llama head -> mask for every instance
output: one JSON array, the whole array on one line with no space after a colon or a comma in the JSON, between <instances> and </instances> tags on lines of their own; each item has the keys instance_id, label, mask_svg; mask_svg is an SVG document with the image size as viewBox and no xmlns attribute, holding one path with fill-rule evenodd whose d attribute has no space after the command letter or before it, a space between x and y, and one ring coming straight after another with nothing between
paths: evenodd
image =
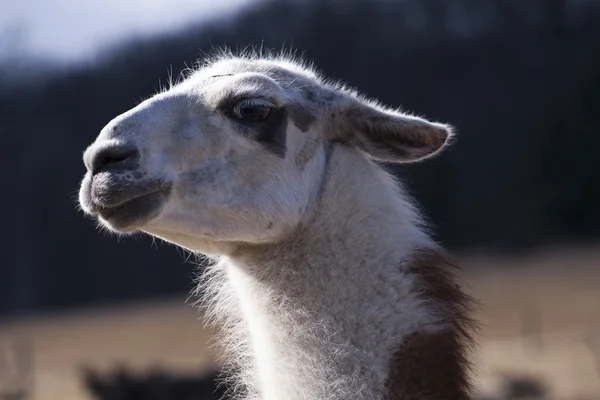
<instances>
[{"instance_id":1,"label":"llama head","mask_svg":"<svg viewBox=\"0 0 600 400\"><path fill-rule=\"evenodd\" d=\"M194 250L210 254L224 254L235 244L272 242L281 239L307 218L320 190L327 163L327 155L332 146L345 146L375 160L389 162L411 162L433 155L445 145L450 135L449 127L382 107L341 86L325 82L312 72L291 61L279 59L225 57L209 63L167 90L154 96L111 121L83 155L87 171L80 188L80 204L85 212L98 218L102 225L116 232L143 231Z\"/></svg>"}]
</instances>

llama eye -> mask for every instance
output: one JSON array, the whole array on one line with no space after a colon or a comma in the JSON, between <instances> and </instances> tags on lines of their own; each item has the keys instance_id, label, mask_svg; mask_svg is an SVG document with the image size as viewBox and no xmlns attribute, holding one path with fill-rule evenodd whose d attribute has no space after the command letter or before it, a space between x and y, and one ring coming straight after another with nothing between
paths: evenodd
<instances>
[{"instance_id":1,"label":"llama eye","mask_svg":"<svg viewBox=\"0 0 600 400\"><path fill-rule=\"evenodd\" d=\"M263 100L245 100L237 104L236 104L233 110L236 117L244 121L248 122L252 122L256 123L265 121L271 114L273 108L272 104Z\"/></svg>"}]
</instances>

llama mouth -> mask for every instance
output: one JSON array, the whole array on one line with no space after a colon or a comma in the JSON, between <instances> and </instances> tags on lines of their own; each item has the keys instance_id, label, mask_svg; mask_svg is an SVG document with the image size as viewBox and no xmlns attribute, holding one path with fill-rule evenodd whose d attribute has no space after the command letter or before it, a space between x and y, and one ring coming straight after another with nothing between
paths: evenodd
<instances>
[{"instance_id":1,"label":"llama mouth","mask_svg":"<svg viewBox=\"0 0 600 400\"><path fill-rule=\"evenodd\" d=\"M152 179L136 180L127 175L120 175L103 173L95 176L86 175L82 184L80 192L80 202L83 209L86 213L98 217L109 229L120 232L134 231L157 216L167 199L171 189L171 183L160 179Z\"/></svg>"},{"instance_id":2,"label":"llama mouth","mask_svg":"<svg viewBox=\"0 0 600 400\"><path fill-rule=\"evenodd\" d=\"M98 207L95 211L100 220L111 229L120 232L126 232L136 230L158 216L167 198L170 191L168 189L154 192L137 197L113 207Z\"/></svg>"},{"instance_id":3,"label":"llama mouth","mask_svg":"<svg viewBox=\"0 0 600 400\"><path fill-rule=\"evenodd\" d=\"M89 197L94 208L104 209L105 208L115 208L138 198L163 190L170 188L170 183L158 178L152 178L140 179L129 173L122 174L108 173L100 173L90 178L88 183Z\"/></svg>"}]
</instances>

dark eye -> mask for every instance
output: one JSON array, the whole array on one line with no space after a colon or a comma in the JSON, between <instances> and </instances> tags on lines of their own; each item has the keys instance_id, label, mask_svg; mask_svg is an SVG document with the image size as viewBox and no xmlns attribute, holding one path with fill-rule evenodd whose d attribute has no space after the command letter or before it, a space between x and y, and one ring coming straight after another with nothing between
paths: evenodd
<instances>
[{"instance_id":1,"label":"dark eye","mask_svg":"<svg viewBox=\"0 0 600 400\"><path fill-rule=\"evenodd\" d=\"M265 121L270 115L274 106L270 103L264 100L255 99L251 100L245 100L235 105L233 110L236 117L244 121L248 122L252 122L256 123Z\"/></svg>"}]
</instances>

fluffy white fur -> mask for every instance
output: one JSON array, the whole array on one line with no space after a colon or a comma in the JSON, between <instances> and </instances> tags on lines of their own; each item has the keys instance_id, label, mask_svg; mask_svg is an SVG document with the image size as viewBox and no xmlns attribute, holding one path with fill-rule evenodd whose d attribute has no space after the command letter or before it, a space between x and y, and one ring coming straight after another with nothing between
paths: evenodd
<instances>
[{"instance_id":1,"label":"fluffy white fur","mask_svg":"<svg viewBox=\"0 0 600 400\"><path fill-rule=\"evenodd\" d=\"M134 143L142 154L138 174L168 182L172 187L156 215L123 226L99 212L101 222L117 232L142 231L190 250L211 256L215 261L203 278L199 290L212 320L224 327L223 345L225 358L240 398L262 400L298 400L385 399L391 356L406 335L418 330L437 330L435 312L418 297L415 279L404 266L416 249L437 247L424 231L418 215L400 185L374 161L411 162L433 155L447 143L451 128L383 107L338 84L325 81L310 69L288 58L248 56L236 57L225 54L191 71L177 83L112 121L88 150L89 155L107 143ZM253 133L240 134L229 119L215 109L218 102L241 95L256 98L267 98L289 110L284 157L274 154L251 138ZM95 179L91 171L82 185L82 208L93 214L84 197Z\"/></svg>"},{"instance_id":2,"label":"fluffy white fur","mask_svg":"<svg viewBox=\"0 0 600 400\"><path fill-rule=\"evenodd\" d=\"M378 167L354 151L341 148L332 157L331 178L318 202L316 215L299 232L280 244L221 258L206 276L200 291L205 290L211 317L226 327L225 348L229 352L225 358L236 373L240 371L244 386L250 389L248 399L383 399L391 355L403 336L418 329L434 329L432 316L424 305L411 293L412 277L401 269L402 261L410 258L413 249L434 246L419 227L420 223L413 208L391 178Z\"/></svg>"}]
</instances>

